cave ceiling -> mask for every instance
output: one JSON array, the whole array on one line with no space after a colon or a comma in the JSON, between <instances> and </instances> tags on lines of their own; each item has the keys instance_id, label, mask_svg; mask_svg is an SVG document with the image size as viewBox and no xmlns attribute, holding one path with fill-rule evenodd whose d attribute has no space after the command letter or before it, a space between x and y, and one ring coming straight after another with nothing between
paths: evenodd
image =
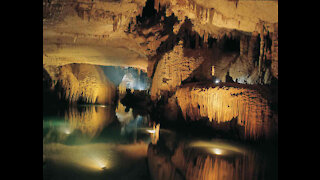
<instances>
[{"instance_id":1,"label":"cave ceiling","mask_svg":"<svg viewBox=\"0 0 320 180\"><path fill-rule=\"evenodd\" d=\"M249 34L253 32L261 32L263 27L272 33L277 26L278 22L278 1L216 0L209 1L205 0L154 0L154 9L147 12L143 12L147 2L146 0L52 0L48 1L43 1L43 62L44 66L49 65L59 66L74 63L81 63L110 66L125 66L136 67L146 71L148 64L148 58L155 55L162 42L166 41L171 33L177 33L187 17L192 23L192 30L202 35L209 35L212 37L218 38L224 33L235 31Z\"/></svg>"}]
</instances>

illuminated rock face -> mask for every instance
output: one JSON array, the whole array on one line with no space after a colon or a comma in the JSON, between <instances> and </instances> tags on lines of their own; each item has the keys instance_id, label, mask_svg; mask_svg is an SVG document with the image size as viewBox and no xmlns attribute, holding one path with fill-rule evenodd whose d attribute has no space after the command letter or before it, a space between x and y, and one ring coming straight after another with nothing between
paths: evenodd
<instances>
[{"instance_id":1,"label":"illuminated rock face","mask_svg":"<svg viewBox=\"0 0 320 180\"><path fill-rule=\"evenodd\" d=\"M129 66L142 68L146 70L147 60L144 49L138 44L146 41L144 38L136 38L125 33L130 25L135 23L136 17L142 14L142 10L145 5L146 0L136 0L132 1L124 0L119 1L117 0L99 0L95 1L87 0L65 1L51 0L51 1L43 0L43 39L44 43L43 50L43 64L48 65L63 65L73 63L83 63L99 65ZM133 29L133 24L130 28Z\"/></svg>"},{"instance_id":2,"label":"illuminated rock face","mask_svg":"<svg viewBox=\"0 0 320 180\"><path fill-rule=\"evenodd\" d=\"M127 66L136 67L147 70L148 62L148 57L155 55L161 43L167 40L169 34L172 32L176 34L179 30L186 17L192 21L192 29L196 32L207 42L209 36L220 40L225 35L229 36L235 31L239 31L249 33L257 32L259 34L266 32L272 33L277 31L278 17L278 1L241 1L217 0L213 1L195 0L102 0L93 1L89 0L62 1L54 0L49 1L43 0L43 29L44 33L43 64L48 65L63 65L73 63L83 63L99 65ZM148 3L152 3L161 20L154 25L147 27L141 27L137 21L137 17L149 22L155 20L145 16L143 17L143 8L150 10L151 7L146 7ZM174 22L174 27L172 31L169 27L164 27L165 19L171 15L175 16L180 22ZM273 58L273 67L272 74L277 78L277 60ZM274 57L277 56L277 50L272 51ZM277 42L277 37L275 36L274 42Z\"/></svg>"},{"instance_id":3,"label":"illuminated rock face","mask_svg":"<svg viewBox=\"0 0 320 180\"><path fill-rule=\"evenodd\" d=\"M244 87L238 87L216 86L206 87L192 85L177 89L176 95L178 105L181 109L184 119L188 119L195 121L206 118L211 122L220 123L229 122L235 118L237 119L237 125L244 128L243 136L247 139L254 139L274 137L277 132L278 121L277 116L270 108L268 100L261 95L257 90Z\"/></svg>"},{"instance_id":4,"label":"illuminated rock face","mask_svg":"<svg viewBox=\"0 0 320 180\"><path fill-rule=\"evenodd\" d=\"M204 30L208 33L214 34L214 30L213 26L230 29L235 29L243 31L250 32L257 31L260 25L262 24L271 31L273 31L273 25L278 22L278 1L246 1L238 0L240 1L218 0L213 1L197 0L155 0L155 8L159 6L166 7L167 14L174 13L180 21L186 17L184 16L190 17L194 24L195 24L195 28Z\"/></svg>"},{"instance_id":5,"label":"illuminated rock face","mask_svg":"<svg viewBox=\"0 0 320 180\"><path fill-rule=\"evenodd\" d=\"M115 88L113 84L109 81L100 67L94 65L80 64L71 64L57 67L55 72L50 71L52 79L56 82L56 88L61 88L60 97L72 103L80 101L87 103L110 104L114 103L115 92Z\"/></svg>"},{"instance_id":6,"label":"illuminated rock face","mask_svg":"<svg viewBox=\"0 0 320 180\"><path fill-rule=\"evenodd\" d=\"M196 59L192 57L185 57L183 51L182 42L180 44L174 47L173 51L165 54L159 62L158 64L153 78L151 90L151 99L154 100L161 95L161 91L173 91L176 87L180 85L183 80L187 79L192 72L201 65L204 59L202 58Z\"/></svg>"}]
</instances>

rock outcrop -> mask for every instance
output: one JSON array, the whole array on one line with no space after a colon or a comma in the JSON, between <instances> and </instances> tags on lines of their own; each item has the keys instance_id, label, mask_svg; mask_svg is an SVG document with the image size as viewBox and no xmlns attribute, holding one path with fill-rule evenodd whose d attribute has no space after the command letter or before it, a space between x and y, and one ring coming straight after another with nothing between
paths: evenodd
<instances>
[{"instance_id":1,"label":"rock outcrop","mask_svg":"<svg viewBox=\"0 0 320 180\"><path fill-rule=\"evenodd\" d=\"M202 119L208 119L210 122L219 124L220 123L229 122L234 119L236 119L237 125L244 128L244 132L241 136L246 139L252 139L254 140L264 138L273 138L277 133L278 121L277 114L271 109L270 105L271 103L267 97L262 95L259 90L249 86L238 86L238 87L227 85L200 85L190 84L178 89L175 95L177 99L178 104L181 109L184 119L187 120L196 121Z\"/></svg>"},{"instance_id":2,"label":"rock outcrop","mask_svg":"<svg viewBox=\"0 0 320 180\"><path fill-rule=\"evenodd\" d=\"M198 68L203 61L201 58L197 59L191 57L189 58L184 56L183 50L182 43L180 43L174 47L173 51L166 53L160 61L159 61L153 78L151 90L151 99L156 101L156 98L161 96L161 91L174 91L176 87L180 85L183 80L187 79L192 72L197 68Z\"/></svg>"}]
</instances>

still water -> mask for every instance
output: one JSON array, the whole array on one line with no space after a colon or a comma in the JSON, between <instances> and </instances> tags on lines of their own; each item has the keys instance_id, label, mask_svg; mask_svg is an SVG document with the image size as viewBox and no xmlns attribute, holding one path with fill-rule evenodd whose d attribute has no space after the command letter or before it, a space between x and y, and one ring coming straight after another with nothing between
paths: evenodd
<instances>
[{"instance_id":1,"label":"still water","mask_svg":"<svg viewBox=\"0 0 320 180\"><path fill-rule=\"evenodd\" d=\"M120 103L116 106L86 105L69 107L65 110L43 116L43 175L45 180L64 179L153 179L235 179L251 180L260 179L277 179L277 162L274 151L266 152L255 147L220 139L206 139L178 133L173 130L165 129L151 122L149 115L138 115Z\"/></svg>"}]
</instances>

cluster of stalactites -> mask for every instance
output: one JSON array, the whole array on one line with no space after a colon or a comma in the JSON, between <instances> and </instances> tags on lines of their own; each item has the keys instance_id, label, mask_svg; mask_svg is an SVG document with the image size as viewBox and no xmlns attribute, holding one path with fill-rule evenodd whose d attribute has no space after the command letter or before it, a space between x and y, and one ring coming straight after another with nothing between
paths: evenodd
<instances>
[{"instance_id":1,"label":"cluster of stalactites","mask_svg":"<svg viewBox=\"0 0 320 180\"><path fill-rule=\"evenodd\" d=\"M64 99L70 103L82 102L91 104L95 103L102 104L112 104L115 96L115 88L113 84L107 79L103 72L101 68L93 65L77 64L72 65L66 65L61 67L57 79L59 84L60 91L59 95L61 99ZM78 69L78 72L75 72L75 69Z\"/></svg>"},{"instance_id":2,"label":"cluster of stalactites","mask_svg":"<svg viewBox=\"0 0 320 180\"><path fill-rule=\"evenodd\" d=\"M169 4L164 0L154 0L154 9L158 10L156 11L159 12L160 8L163 7L167 7Z\"/></svg>"},{"instance_id":3,"label":"cluster of stalactites","mask_svg":"<svg viewBox=\"0 0 320 180\"><path fill-rule=\"evenodd\" d=\"M262 137L274 136L273 135L277 119L273 117L273 114L268 104L268 101L264 98L256 91L247 89L231 87L218 87L200 88L194 87L190 89L190 87L177 89L176 95L178 103L186 120L188 116L192 120L198 120L203 118L207 118L211 121L214 121L218 123L229 122L236 117L237 121L237 124L245 128L244 136L247 138L254 139Z\"/></svg>"}]
</instances>

